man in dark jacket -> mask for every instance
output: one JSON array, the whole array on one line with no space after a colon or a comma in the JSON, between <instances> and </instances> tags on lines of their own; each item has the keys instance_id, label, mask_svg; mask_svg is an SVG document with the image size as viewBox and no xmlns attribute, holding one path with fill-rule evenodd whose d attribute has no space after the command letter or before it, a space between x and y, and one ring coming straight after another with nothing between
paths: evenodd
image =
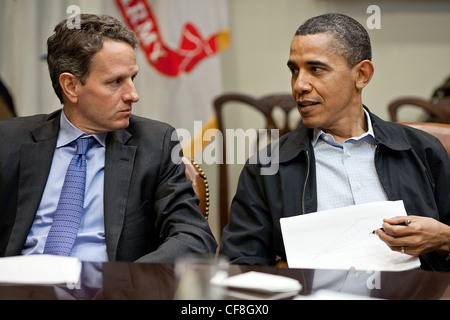
<instances>
[{"instance_id":1,"label":"man in dark jacket","mask_svg":"<svg viewBox=\"0 0 450 320\"><path fill-rule=\"evenodd\" d=\"M362 105L362 90L370 82L374 69L371 59L371 47L369 37L363 26L351 18L341 14L327 14L307 20L297 31L291 44L288 66L292 74L292 91L302 118L299 128L279 139L279 154L272 160L280 163L278 173L271 175L261 174L262 165L252 160L246 164L240 177L237 191L230 210L230 220L223 233L220 253L227 255L233 263L248 264L275 264L279 259L286 260L286 256L279 222L280 218L361 203L390 200L403 200L409 217L393 217L383 222L384 231L377 229L376 234L393 250L420 257L423 267L441 270L449 268L448 256L450 251L450 161L446 151L437 139L423 132L398 124L383 121ZM412 221L407 227L395 225L406 220Z\"/></svg>"}]
</instances>

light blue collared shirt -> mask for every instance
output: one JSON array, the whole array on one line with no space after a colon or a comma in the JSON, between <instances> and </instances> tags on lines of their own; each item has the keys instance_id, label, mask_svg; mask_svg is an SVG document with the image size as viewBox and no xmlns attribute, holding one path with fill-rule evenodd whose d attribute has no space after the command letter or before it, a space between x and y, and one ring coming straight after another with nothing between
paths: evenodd
<instances>
[{"instance_id":1,"label":"light blue collared shirt","mask_svg":"<svg viewBox=\"0 0 450 320\"><path fill-rule=\"evenodd\" d=\"M76 241L70 255L85 261L107 261L104 225L104 208L103 201L104 179L105 147L106 132L92 135L97 141L86 154L87 161L86 186L84 212ZM76 151L76 140L79 136L89 136L73 126L62 111L60 122L60 130L58 135L56 148L53 156L52 165L40 204L31 229L21 254L36 254L43 253L48 233L52 224L54 214L56 209L68 166Z\"/></svg>"},{"instance_id":2,"label":"light blue collared shirt","mask_svg":"<svg viewBox=\"0 0 450 320\"><path fill-rule=\"evenodd\" d=\"M368 131L358 137L353 137L346 140L343 145L337 143L332 135L324 132L320 129L315 128L312 143L316 161L318 211L358 204L377 201L384 201L388 199L379 179L375 166L375 157L376 143L374 133L368 112L364 110L366 115Z\"/></svg>"}]
</instances>

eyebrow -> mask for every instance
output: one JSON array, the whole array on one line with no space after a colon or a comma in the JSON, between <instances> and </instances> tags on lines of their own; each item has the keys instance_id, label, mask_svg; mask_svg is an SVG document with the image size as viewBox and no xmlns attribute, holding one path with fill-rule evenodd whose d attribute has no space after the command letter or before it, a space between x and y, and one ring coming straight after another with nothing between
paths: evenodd
<instances>
[{"instance_id":1,"label":"eyebrow","mask_svg":"<svg viewBox=\"0 0 450 320\"><path fill-rule=\"evenodd\" d=\"M311 60L306 62L307 65L320 66L327 68L331 68L331 66L321 61L317 60ZM289 67L293 67L298 66L296 65L298 64L291 60L290 59L287 63L288 68Z\"/></svg>"},{"instance_id":2,"label":"eyebrow","mask_svg":"<svg viewBox=\"0 0 450 320\"><path fill-rule=\"evenodd\" d=\"M133 74L126 73L114 74L109 76L108 79L113 80L117 79L121 79L126 78L130 76L130 77L134 78L138 75L139 71L138 69L137 71L132 73Z\"/></svg>"},{"instance_id":3,"label":"eyebrow","mask_svg":"<svg viewBox=\"0 0 450 320\"><path fill-rule=\"evenodd\" d=\"M309 65L320 66L327 68L331 68L330 65L327 64L321 61L317 60L311 60L313 61L309 61L305 64Z\"/></svg>"},{"instance_id":4,"label":"eyebrow","mask_svg":"<svg viewBox=\"0 0 450 320\"><path fill-rule=\"evenodd\" d=\"M297 64L291 60L288 60L287 65L288 67L292 67L297 66Z\"/></svg>"}]
</instances>

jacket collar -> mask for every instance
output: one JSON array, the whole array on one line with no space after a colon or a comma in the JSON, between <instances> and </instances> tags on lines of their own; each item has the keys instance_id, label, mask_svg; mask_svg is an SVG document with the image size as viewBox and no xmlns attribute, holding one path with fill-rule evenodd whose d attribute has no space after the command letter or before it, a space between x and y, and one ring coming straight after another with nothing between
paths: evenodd
<instances>
[{"instance_id":1,"label":"jacket collar","mask_svg":"<svg viewBox=\"0 0 450 320\"><path fill-rule=\"evenodd\" d=\"M302 152L311 149L311 142L314 130L305 127L302 121L301 121L297 128L280 138L280 150L279 159L280 163L287 162L298 156ZM411 146L407 139L400 134L398 124L391 125L392 123L383 120L374 114L365 106L363 106L369 114L371 121L377 145L383 145L393 150L402 151L410 149Z\"/></svg>"},{"instance_id":2,"label":"jacket collar","mask_svg":"<svg viewBox=\"0 0 450 320\"><path fill-rule=\"evenodd\" d=\"M279 159L280 163L287 162L295 158L302 152L310 148L310 143L313 133L313 129L309 129L303 125L303 122L301 121L297 128L292 131L284 136L280 138L280 142Z\"/></svg>"},{"instance_id":3,"label":"jacket collar","mask_svg":"<svg viewBox=\"0 0 450 320\"><path fill-rule=\"evenodd\" d=\"M398 151L403 151L411 149L412 147L406 136L403 135L399 129L403 125L396 123L383 120L374 114L373 114L365 107L369 112L371 119L377 145L383 145L390 149Z\"/></svg>"},{"instance_id":4,"label":"jacket collar","mask_svg":"<svg viewBox=\"0 0 450 320\"><path fill-rule=\"evenodd\" d=\"M60 117L62 110L63 109L60 109L50 114L45 122L40 126L32 130L31 133L36 142L39 142L51 139L57 137L60 125Z\"/></svg>"},{"instance_id":5,"label":"jacket collar","mask_svg":"<svg viewBox=\"0 0 450 320\"><path fill-rule=\"evenodd\" d=\"M31 131L31 132L36 142L48 140L54 138L58 136L60 125L60 118L62 110L63 109L59 109L49 115L47 121L42 125ZM131 139L132 135L126 129L122 129L109 133L108 136L111 135L111 138L120 144L125 144ZM136 116L131 115L130 122Z\"/></svg>"}]
</instances>

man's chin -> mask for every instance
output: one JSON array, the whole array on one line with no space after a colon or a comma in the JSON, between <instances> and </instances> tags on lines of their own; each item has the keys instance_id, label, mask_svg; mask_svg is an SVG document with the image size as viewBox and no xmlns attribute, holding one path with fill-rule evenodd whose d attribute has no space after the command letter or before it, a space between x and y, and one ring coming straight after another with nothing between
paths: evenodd
<instances>
[{"instance_id":1,"label":"man's chin","mask_svg":"<svg viewBox=\"0 0 450 320\"><path fill-rule=\"evenodd\" d=\"M314 119L308 117L304 118L302 116L302 119L301 119L305 127L312 129L321 127L319 122L314 120Z\"/></svg>"},{"instance_id":2,"label":"man's chin","mask_svg":"<svg viewBox=\"0 0 450 320\"><path fill-rule=\"evenodd\" d=\"M110 129L109 131L113 131L120 130L128 128L129 124L129 117L125 118L127 119L121 119L121 120L116 122Z\"/></svg>"}]
</instances>

